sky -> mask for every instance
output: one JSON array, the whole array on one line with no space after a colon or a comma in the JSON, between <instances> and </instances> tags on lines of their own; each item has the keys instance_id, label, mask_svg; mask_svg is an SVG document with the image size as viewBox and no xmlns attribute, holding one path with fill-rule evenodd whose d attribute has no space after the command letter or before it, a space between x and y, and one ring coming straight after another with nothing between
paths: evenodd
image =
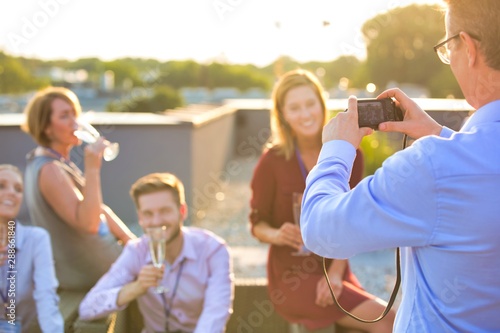
<instances>
[{"instance_id":1,"label":"sky","mask_svg":"<svg viewBox=\"0 0 500 333\"><path fill-rule=\"evenodd\" d=\"M413 3L430 4L442 3L441 0L221 0L32 0L11 1L2 0L0 4L0 49L12 55L47 59L66 59L73 60L84 57L96 57L106 60L128 57L153 58L163 61L192 59L203 64L215 61L263 66L270 64L281 55L287 55L301 62L310 61L331 61L342 55L354 55L361 59L365 58L365 47L361 33L361 27L365 21L399 6L405 6ZM387 20L379 24L387 24Z\"/></svg>"}]
</instances>

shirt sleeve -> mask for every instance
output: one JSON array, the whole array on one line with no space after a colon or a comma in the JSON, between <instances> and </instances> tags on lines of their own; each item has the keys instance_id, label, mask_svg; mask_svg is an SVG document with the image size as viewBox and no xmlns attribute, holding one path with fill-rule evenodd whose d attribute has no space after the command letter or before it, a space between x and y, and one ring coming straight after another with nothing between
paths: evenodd
<instances>
[{"instance_id":1,"label":"shirt sleeve","mask_svg":"<svg viewBox=\"0 0 500 333\"><path fill-rule=\"evenodd\" d=\"M317 163L307 178L301 218L301 228L305 245L314 252L322 256L332 258L347 258L359 253L403 246L424 246L430 242L437 218L437 206L433 170L429 157L435 148L433 139L420 139L410 147L388 158L373 176L367 177L353 189L349 190L348 180L355 154L355 148L347 141L336 140L325 143Z\"/></svg>"},{"instance_id":2,"label":"shirt sleeve","mask_svg":"<svg viewBox=\"0 0 500 333\"><path fill-rule=\"evenodd\" d=\"M34 284L34 289L33 296L36 306L39 325L43 333L64 333L64 324L62 316L59 309L59 298L56 292L58 286L58 282L56 277L49 233L42 229L34 229L38 234L36 238L32 240L34 243Z\"/></svg>"},{"instance_id":3,"label":"shirt sleeve","mask_svg":"<svg viewBox=\"0 0 500 333\"><path fill-rule=\"evenodd\" d=\"M128 242L122 253L106 274L102 276L95 286L90 290L81 303L79 309L80 320L91 320L104 317L116 311L120 311L126 308L127 304L120 307L117 306L117 298L119 293L123 286L135 280L137 276L136 268L140 266L136 252L133 248L132 242Z\"/></svg>"},{"instance_id":4,"label":"shirt sleeve","mask_svg":"<svg viewBox=\"0 0 500 333\"><path fill-rule=\"evenodd\" d=\"M228 248L226 244L220 244L214 252L207 258L210 275L205 293L205 298L202 312L195 329L194 333L201 333L206 332L221 333L225 332L225 327L232 312L232 306L234 295L234 280Z\"/></svg>"},{"instance_id":5,"label":"shirt sleeve","mask_svg":"<svg viewBox=\"0 0 500 333\"><path fill-rule=\"evenodd\" d=\"M441 131L439 136L443 138L449 138L456 132L451 129L445 126L444 125Z\"/></svg>"}]
</instances>

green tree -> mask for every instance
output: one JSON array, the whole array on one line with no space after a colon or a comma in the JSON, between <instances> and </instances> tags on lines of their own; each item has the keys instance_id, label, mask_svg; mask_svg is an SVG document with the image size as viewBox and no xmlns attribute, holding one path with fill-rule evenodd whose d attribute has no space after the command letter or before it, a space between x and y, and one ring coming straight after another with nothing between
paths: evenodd
<instances>
[{"instance_id":1,"label":"green tree","mask_svg":"<svg viewBox=\"0 0 500 333\"><path fill-rule=\"evenodd\" d=\"M114 74L115 84L116 88L122 86L125 80L131 80L133 86L143 86L143 82L136 67L132 63L126 59L120 59L111 61L104 63L104 70L106 71L111 70Z\"/></svg>"},{"instance_id":2,"label":"green tree","mask_svg":"<svg viewBox=\"0 0 500 333\"><path fill-rule=\"evenodd\" d=\"M184 105L184 102L181 95L174 89L168 86L158 86L154 88L152 95L146 91L142 94L128 100L113 102L107 105L106 110L112 112L157 112L175 108Z\"/></svg>"},{"instance_id":3,"label":"green tree","mask_svg":"<svg viewBox=\"0 0 500 333\"><path fill-rule=\"evenodd\" d=\"M395 81L399 83L411 83L429 86L431 81L436 81L435 75L443 75L442 69L443 65L437 57L433 49L433 45L444 36L443 14L430 5L412 5L406 7L394 9L385 14L381 14L367 21L363 26L362 30L367 42L367 56L365 70L369 72L369 79L379 87L385 87L389 81ZM454 90L455 85L449 76L444 76L437 81L443 85L442 89L432 88L433 94L439 94L447 90Z\"/></svg>"},{"instance_id":4,"label":"green tree","mask_svg":"<svg viewBox=\"0 0 500 333\"><path fill-rule=\"evenodd\" d=\"M235 65L216 63L215 62L208 65L202 65L190 60L188 61L170 61L160 66L161 73L155 84L169 85L175 88L190 87L205 87L211 89L222 87L233 87L241 90L245 90L256 87L257 88L267 89L271 86L271 81L268 76L264 74L256 66L250 65Z\"/></svg>"},{"instance_id":5,"label":"green tree","mask_svg":"<svg viewBox=\"0 0 500 333\"><path fill-rule=\"evenodd\" d=\"M17 93L22 93L47 85L47 82L33 77L30 72L26 69L18 58L12 57L0 51L0 93L4 94Z\"/></svg>"},{"instance_id":6,"label":"green tree","mask_svg":"<svg viewBox=\"0 0 500 333\"><path fill-rule=\"evenodd\" d=\"M170 61L160 65L160 75L155 83L162 85L168 85L177 89L184 87L190 87L203 86L202 77L202 65L199 64L191 60L185 61Z\"/></svg>"}]
</instances>

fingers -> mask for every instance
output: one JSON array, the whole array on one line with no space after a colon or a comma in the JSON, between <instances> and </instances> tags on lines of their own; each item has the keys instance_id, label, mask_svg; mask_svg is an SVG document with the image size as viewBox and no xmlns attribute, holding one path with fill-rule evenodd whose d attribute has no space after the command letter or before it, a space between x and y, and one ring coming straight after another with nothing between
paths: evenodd
<instances>
[{"instance_id":1,"label":"fingers","mask_svg":"<svg viewBox=\"0 0 500 333\"><path fill-rule=\"evenodd\" d=\"M86 165L85 169L99 169L102 164L103 153L106 147L106 141L104 137L99 137L95 143L89 144L84 148L85 156L85 165Z\"/></svg>"},{"instance_id":2,"label":"fingers","mask_svg":"<svg viewBox=\"0 0 500 333\"><path fill-rule=\"evenodd\" d=\"M346 113L352 117L355 117L357 121L358 116L357 103L357 97L352 95L348 97L348 108L346 112Z\"/></svg>"},{"instance_id":3,"label":"fingers","mask_svg":"<svg viewBox=\"0 0 500 333\"><path fill-rule=\"evenodd\" d=\"M322 307L326 307L334 304L334 302L327 284L325 279L324 278L319 280L317 287L316 299L315 302L318 306Z\"/></svg>"},{"instance_id":4,"label":"fingers","mask_svg":"<svg viewBox=\"0 0 500 333\"><path fill-rule=\"evenodd\" d=\"M316 301L315 301L318 306L324 307L329 306L334 304L334 301L327 283L325 278L321 278L318 282L317 288ZM340 298L343 289L343 285L341 280L331 279L330 281L332 290L337 300Z\"/></svg>"},{"instance_id":5,"label":"fingers","mask_svg":"<svg viewBox=\"0 0 500 333\"><path fill-rule=\"evenodd\" d=\"M96 142L91 144L87 145L86 149L88 149L93 152L97 154L100 153L102 153L109 143L104 137L99 137Z\"/></svg>"},{"instance_id":6,"label":"fingers","mask_svg":"<svg viewBox=\"0 0 500 333\"><path fill-rule=\"evenodd\" d=\"M148 288L157 286L161 281L163 277L164 271L164 266L157 268L152 265L145 265L141 270L138 276L137 281L141 286L145 290L149 289Z\"/></svg>"},{"instance_id":7,"label":"fingers","mask_svg":"<svg viewBox=\"0 0 500 333\"><path fill-rule=\"evenodd\" d=\"M363 137L372 133L372 129L360 129L358 123L358 117L357 98L354 96L350 96L348 100L348 108L345 112L338 113L335 118L331 119L325 126L322 133L322 142L324 143L335 140L341 140L349 142L356 148L358 148Z\"/></svg>"},{"instance_id":8,"label":"fingers","mask_svg":"<svg viewBox=\"0 0 500 333\"><path fill-rule=\"evenodd\" d=\"M277 237L277 245L285 245L290 246L298 250L302 247L303 243L300 228L296 225L289 222L285 222L278 230Z\"/></svg>"},{"instance_id":9,"label":"fingers","mask_svg":"<svg viewBox=\"0 0 500 333\"><path fill-rule=\"evenodd\" d=\"M402 91L398 88L392 88L384 91L376 97L378 98L376 99L390 98L394 98L400 102L406 99L409 99L409 97Z\"/></svg>"},{"instance_id":10,"label":"fingers","mask_svg":"<svg viewBox=\"0 0 500 333\"><path fill-rule=\"evenodd\" d=\"M386 122L379 124L379 128L378 126L379 131L384 132L395 132L406 133L407 131L407 123L405 122Z\"/></svg>"}]
</instances>

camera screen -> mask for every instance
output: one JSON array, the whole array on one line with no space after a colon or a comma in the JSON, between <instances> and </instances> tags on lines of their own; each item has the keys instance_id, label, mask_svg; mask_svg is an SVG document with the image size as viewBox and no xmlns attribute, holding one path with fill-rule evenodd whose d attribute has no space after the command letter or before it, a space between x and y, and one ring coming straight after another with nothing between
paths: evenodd
<instances>
[{"instance_id":1,"label":"camera screen","mask_svg":"<svg viewBox=\"0 0 500 333\"><path fill-rule=\"evenodd\" d=\"M384 109L382 103L378 102L368 102L357 105L360 112L358 112L359 116L359 124L378 124L385 121L384 113Z\"/></svg>"}]
</instances>

